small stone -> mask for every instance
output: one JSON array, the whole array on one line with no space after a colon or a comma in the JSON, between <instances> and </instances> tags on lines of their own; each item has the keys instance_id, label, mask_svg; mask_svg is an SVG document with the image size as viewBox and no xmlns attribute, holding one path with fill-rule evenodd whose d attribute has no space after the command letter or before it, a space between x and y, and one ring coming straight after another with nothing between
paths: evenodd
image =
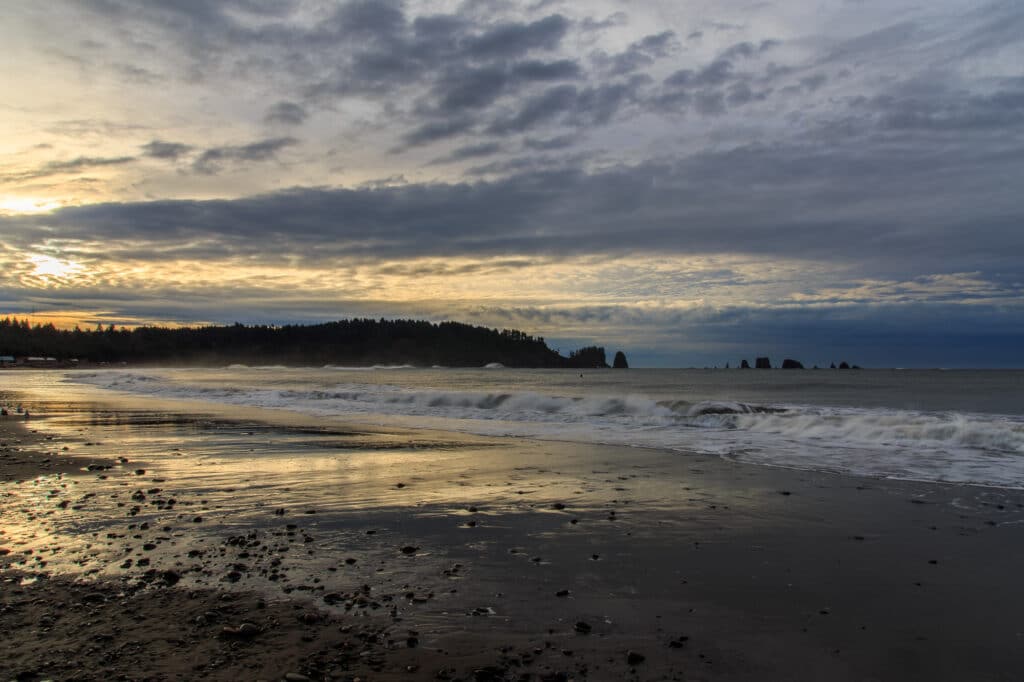
<instances>
[{"instance_id":1,"label":"small stone","mask_svg":"<svg viewBox=\"0 0 1024 682\"><path fill-rule=\"evenodd\" d=\"M553 503L552 508L556 510L564 510L566 507L566 505L562 503L558 502L558 503Z\"/></svg>"},{"instance_id":2,"label":"small stone","mask_svg":"<svg viewBox=\"0 0 1024 682\"><path fill-rule=\"evenodd\" d=\"M589 634L592 630L592 626L587 623L583 621L579 621L575 624L574 629L575 631L581 634Z\"/></svg>"},{"instance_id":3,"label":"small stone","mask_svg":"<svg viewBox=\"0 0 1024 682\"><path fill-rule=\"evenodd\" d=\"M402 547L400 551L404 554L409 555L415 554L418 551L419 547L408 545Z\"/></svg>"},{"instance_id":4,"label":"small stone","mask_svg":"<svg viewBox=\"0 0 1024 682\"><path fill-rule=\"evenodd\" d=\"M627 651L627 663L632 666L637 665L645 661L645 656L637 652L633 651Z\"/></svg>"},{"instance_id":5,"label":"small stone","mask_svg":"<svg viewBox=\"0 0 1024 682\"><path fill-rule=\"evenodd\" d=\"M555 593L556 598L557 597L566 597L570 595L570 591L567 589L563 589Z\"/></svg>"}]
</instances>

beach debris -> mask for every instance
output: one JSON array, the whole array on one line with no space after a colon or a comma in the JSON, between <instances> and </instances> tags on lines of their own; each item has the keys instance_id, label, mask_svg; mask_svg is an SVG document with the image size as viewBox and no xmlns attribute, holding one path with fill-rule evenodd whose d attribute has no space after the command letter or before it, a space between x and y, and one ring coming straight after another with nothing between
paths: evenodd
<instances>
[{"instance_id":1,"label":"beach debris","mask_svg":"<svg viewBox=\"0 0 1024 682\"><path fill-rule=\"evenodd\" d=\"M564 510L566 507L565 503L557 502L552 505L552 509L559 510Z\"/></svg>"},{"instance_id":2,"label":"beach debris","mask_svg":"<svg viewBox=\"0 0 1024 682\"><path fill-rule=\"evenodd\" d=\"M406 545L401 548L400 550L403 554L408 555L412 555L416 553L420 549L418 546Z\"/></svg>"},{"instance_id":3,"label":"beach debris","mask_svg":"<svg viewBox=\"0 0 1024 682\"><path fill-rule=\"evenodd\" d=\"M586 635L592 631L592 626L584 621L578 621L574 626L574 630L578 633Z\"/></svg>"},{"instance_id":4,"label":"beach debris","mask_svg":"<svg viewBox=\"0 0 1024 682\"><path fill-rule=\"evenodd\" d=\"M631 650L627 652L626 660L628 665L633 666L637 665L645 661L646 657L642 654Z\"/></svg>"},{"instance_id":5,"label":"beach debris","mask_svg":"<svg viewBox=\"0 0 1024 682\"><path fill-rule=\"evenodd\" d=\"M558 590L555 594L556 597L568 597L570 594L570 590L566 589Z\"/></svg>"},{"instance_id":6,"label":"beach debris","mask_svg":"<svg viewBox=\"0 0 1024 682\"><path fill-rule=\"evenodd\" d=\"M684 635L670 641L669 644L669 648L682 648L687 641L689 640L689 636Z\"/></svg>"}]
</instances>

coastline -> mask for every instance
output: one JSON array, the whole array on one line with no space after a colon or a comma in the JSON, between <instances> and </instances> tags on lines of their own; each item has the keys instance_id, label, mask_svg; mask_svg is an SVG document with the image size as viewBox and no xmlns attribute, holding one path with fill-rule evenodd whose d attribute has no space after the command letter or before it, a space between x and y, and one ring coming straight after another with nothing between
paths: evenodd
<instances>
[{"instance_id":1,"label":"coastline","mask_svg":"<svg viewBox=\"0 0 1024 682\"><path fill-rule=\"evenodd\" d=\"M96 679L121 674L133 679L280 679L288 673L319 679L660 679L754 680L759 679L1011 679L1024 664L1017 614L1024 605L1014 568L1024 563L1024 492L868 479L731 463L714 457L616 447L373 430L356 431L260 421L266 414L204 417L148 411L138 419L123 405L109 415L85 414L72 427L56 418L5 425L22 432L18 463L0 459L5 529L0 537L4 648L15 653L0 664L2 679ZM80 466L94 457L114 468L90 473ZM250 636L231 632L244 621L258 627Z\"/></svg>"}]
</instances>

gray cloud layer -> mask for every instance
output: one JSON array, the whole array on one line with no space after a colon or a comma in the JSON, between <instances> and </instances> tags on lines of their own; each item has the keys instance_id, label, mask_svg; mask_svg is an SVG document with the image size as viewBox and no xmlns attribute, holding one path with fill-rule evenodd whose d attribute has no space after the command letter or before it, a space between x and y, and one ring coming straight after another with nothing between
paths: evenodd
<instances>
[{"instance_id":1,"label":"gray cloud layer","mask_svg":"<svg viewBox=\"0 0 1024 682\"><path fill-rule=\"evenodd\" d=\"M138 113L120 120L71 116L41 125L53 157L0 172L4 190L33 182L84 180L92 173L117 174L120 189L140 180L154 201L115 200L28 217L0 217L0 227L12 248L29 249L51 242L107 242L110 258L236 257L258 262L319 263L336 257L380 260L419 257L616 257L632 254L745 254L769 260L832 264L852 280L877 276L904 282L944 273L974 273L997 288L1008 318L1020 313L1024 212L1018 193L1024 174L1024 7L1014 2L971 3L947 0L918 8L867 3L822 5L820 23L797 3L777 7L722 2L707 16L688 15L674 3L633 3L627 8L567 3L469 3L447 13L416 11L418 5L389 0L329 3L244 1L172 3L149 0L87 0L64 6L69 19L43 5L20 12L80 31L82 39L49 46L49 55L88 77L109 76L137 93L180 87L204 125L178 126ZM559 323L634 327L619 311L572 312ZM755 310L773 301L748 301L738 325L767 330L774 326ZM987 302L986 328L1019 335L1012 321L997 325L998 307ZM778 319L812 337L812 323L791 310ZM820 328L852 330L856 323L820 314ZM664 330L697 323L697 318L646 320ZM865 325L884 325L899 315L865 314ZM934 303L922 328L940 328ZM209 183L193 193L177 189L185 181ZM706 328L736 329L710 316ZM962 291L947 305L974 304ZM240 177L263 184L239 191ZM128 149L104 145L130 138ZM205 202L189 196L222 196Z\"/></svg>"}]
</instances>

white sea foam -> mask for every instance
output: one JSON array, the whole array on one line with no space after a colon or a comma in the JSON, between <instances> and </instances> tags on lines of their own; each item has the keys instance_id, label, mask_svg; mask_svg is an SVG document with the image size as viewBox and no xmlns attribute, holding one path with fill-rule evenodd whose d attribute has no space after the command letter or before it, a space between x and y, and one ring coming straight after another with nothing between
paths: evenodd
<instances>
[{"instance_id":1,"label":"white sea foam","mask_svg":"<svg viewBox=\"0 0 1024 682\"><path fill-rule=\"evenodd\" d=\"M111 371L74 374L74 379L102 388L166 398L197 400L291 410L314 415L388 416L405 424L447 428L486 435L506 435L705 452L752 463L802 469L834 471L866 476L957 482L1024 488L1024 418L1016 416L875 408L827 407L788 404L760 405L734 401L653 400L641 395L556 395L535 391L430 390L396 385L347 382L311 387L309 381L235 383L203 374Z\"/></svg>"}]
</instances>

